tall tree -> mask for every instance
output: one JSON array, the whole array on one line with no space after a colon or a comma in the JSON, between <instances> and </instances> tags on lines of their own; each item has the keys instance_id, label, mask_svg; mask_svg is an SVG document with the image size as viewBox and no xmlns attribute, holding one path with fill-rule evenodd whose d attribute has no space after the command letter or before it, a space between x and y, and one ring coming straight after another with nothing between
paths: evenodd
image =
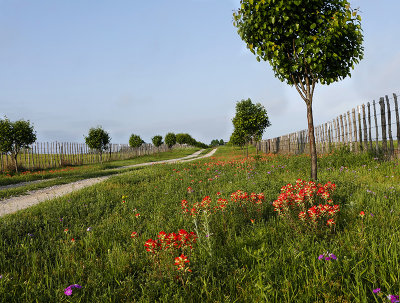
<instances>
[{"instance_id":1,"label":"tall tree","mask_svg":"<svg viewBox=\"0 0 400 303\"><path fill-rule=\"evenodd\" d=\"M29 148L29 146L36 141L36 134L32 126L29 121L20 120L13 122L9 121L6 117L2 120L0 120L0 151L4 153L10 153L13 159L15 167L16 172L18 172L18 168L17 157L19 153L22 148Z\"/></svg>"},{"instance_id":2,"label":"tall tree","mask_svg":"<svg viewBox=\"0 0 400 303\"><path fill-rule=\"evenodd\" d=\"M312 106L315 85L319 82L327 85L351 75L350 71L363 57L361 18L358 14L358 10L351 9L349 2L345 0L240 0L241 6L233 15L233 22L240 36L252 53L256 55L258 61L263 60L269 62L277 78L295 87L306 104L311 162L311 178L317 181L317 156L315 142Z\"/></svg>"},{"instance_id":3,"label":"tall tree","mask_svg":"<svg viewBox=\"0 0 400 303\"><path fill-rule=\"evenodd\" d=\"M85 139L86 144L88 145L90 149L93 149L98 151L100 155L100 160L102 163L102 157L103 151L107 150L109 146L111 139L108 133L104 130L103 130L101 126L99 126L95 128L90 128L88 135Z\"/></svg>"},{"instance_id":4,"label":"tall tree","mask_svg":"<svg viewBox=\"0 0 400 303\"><path fill-rule=\"evenodd\" d=\"M253 141L257 142L257 141L261 140L262 135L266 127L271 125L266 111L264 107L259 103L255 104L252 103L251 99L237 101L236 108L236 115L232 120L234 128L233 136L231 136L232 143L235 142L240 144L243 143L248 144Z\"/></svg>"}]
</instances>

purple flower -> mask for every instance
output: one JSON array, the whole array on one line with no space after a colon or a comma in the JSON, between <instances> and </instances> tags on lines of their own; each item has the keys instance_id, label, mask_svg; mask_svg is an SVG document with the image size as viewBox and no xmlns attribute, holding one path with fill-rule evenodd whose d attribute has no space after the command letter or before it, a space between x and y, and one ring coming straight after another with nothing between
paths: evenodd
<instances>
[{"instance_id":1,"label":"purple flower","mask_svg":"<svg viewBox=\"0 0 400 303\"><path fill-rule=\"evenodd\" d=\"M80 289L82 287L78 284L74 284L69 286L65 289L64 290L64 294L68 296L71 296L73 291L73 287L74 288Z\"/></svg>"},{"instance_id":2,"label":"purple flower","mask_svg":"<svg viewBox=\"0 0 400 303\"><path fill-rule=\"evenodd\" d=\"M399 300L399 296L397 295L388 295L387 298L393 303L395 303L400 302Z\"/></svg>"},{"instance_id":3,"label":"purple flower","mask_svg":"<svg viewBox=\"0 0 400 303\"><path fill-rule=\"evenodd\" d=\"M318 259L320 260L324 260L323 259L327 261L334 260L338 259L337 258L336 255L335 255L332 253L326 252L326 253L319 255Z\"/></svg>"},{"instance_id":4,"label":"purple flower","mask_svg":"<svg viewBox=\"0 0 400 303\"><path fill-rule=\"evenodd\" d=\"M89 232L93 229L90 227L89 227L87 228L87 232Z\"/></svg>"},{"instance_id":5,"label":"purple flower","mask_svg":"<svg viewBox=\"0 0 400 303\"><path fill-rule=\"evenodd\" d=\"M65 295L70 296L72 295L72 288L70 287L66 287L68 288L64 289L64 293Z\"/></svg>"},{"instance_id":6,"label":"purple flower","mask_svg":"<svg viewBox=\"0 0 400 303\"><path fill-rule=\"evenodd\" d=\"M379 288L375 288L377 289L373 289L373 293L377 294L377 293L381 292L381 289Z\"/></svg>"}]
</instances>

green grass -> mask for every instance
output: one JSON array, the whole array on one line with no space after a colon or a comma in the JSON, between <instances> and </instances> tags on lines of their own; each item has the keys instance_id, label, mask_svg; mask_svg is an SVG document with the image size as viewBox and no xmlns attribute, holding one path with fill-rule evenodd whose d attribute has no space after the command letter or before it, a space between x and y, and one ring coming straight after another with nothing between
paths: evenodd
<instances>
[{"instance_id":1,"label":"green grass","mask_svg":"<svg viewBox=\"0 0 400 303\"><path fill-rule=\"evenodd\" d=\"M48 187L56 185L65 184L84 179L111 175L131 170L135 170L139 168L129 168L118 170L117 169L126 166L143 163L166 160L184 157L190 155L199 150L198 148L188 148L184 149L175 149L167 152L137 157L129 160L124 160L108 162L101 164L96 164L80 166L73 166L57 169L52 169L36 171L31 172L27 171L12 175L4 174L0 174L0 199L23 194L29 191ZM29 184L13 188L1 189L1 186L25 182L36 181L38 180L44 181L39 183Z\"/></svg>"},{"instance_id":2,"label":"green grass","mask_svg":"<svg viewBox=\"0 0 400 303\"><path fill-rule=\"evenodd\" d=\"M343 152L319 158L319 176L321 184L331 180L338 185L331 199L341 207L335 232L319 237L313 235L295 233L276 215L271 204L279 195L281 187L300 178L307 180L309 175L309 159L305 156L264 155L260 160L244 160L239 149L221 146L214 157L187 163L146 167L110 179L105 182L60 198L45 202L14 214L0 218L0 276L0 302L285 302L386 302L387 298L380 298L372 293L372 289L380 287L385 294L400 294L400 236L400 179L398 162L384 162L365 155L354 155ZM200 215L195 223L193 218L182 213L181 202L185 198L190 204L209 196L214 201L220 196L230 201L230 194L239 189L247 192L264 193L265 199L260 210L229 205L225 212L218 212L208 216ZM156 239L160 231L177 233L179 229L196 232L199 237L192 250L182 251L189 257L191 272L181 273L174 268L174 258L183 253L178 248L157 258L145 250L144 244L149 238ZM317 257L327 251L334 253L338 259L329 263ZM64 296L64 288L75 283L82 285L82 289L74 289L71 297ZM363 220L359 215L361 210L367 214ZM131 232L137 232L137 237L131 238Z\"/></svg>"}]
</instances>

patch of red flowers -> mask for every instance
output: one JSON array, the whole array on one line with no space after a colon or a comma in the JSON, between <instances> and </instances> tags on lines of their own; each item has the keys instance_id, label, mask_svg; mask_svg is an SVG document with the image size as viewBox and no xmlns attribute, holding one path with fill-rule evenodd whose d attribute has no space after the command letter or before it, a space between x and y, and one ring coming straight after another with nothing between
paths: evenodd
<instances>
[{"instance_id":1,"label":"patch of red flowers","mask_svg":"<svg viewBox=\"0 0 400 303\"><path fill-rule=\"evenodd\" d=\"M306 227L315 229L318 226L323 226L323 225L331 227L336 223L335 220L340 209L338 205L333 203L330 197L332 193L335 189L336 185L330 182L323 185L310 181L308 182L298 179L295 185L289 184L281 188L281 193L278 197L278 199L273 202L274 210L294 227L298 224L295 219L298 218L297 222L300 221Z\"/></svg>"}]
</instances>

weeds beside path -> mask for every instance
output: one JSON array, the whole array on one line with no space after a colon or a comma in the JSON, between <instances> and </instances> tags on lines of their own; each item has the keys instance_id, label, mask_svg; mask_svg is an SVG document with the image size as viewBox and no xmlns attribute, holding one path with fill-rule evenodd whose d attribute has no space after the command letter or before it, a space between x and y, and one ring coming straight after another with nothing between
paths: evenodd
<instances>
[{"instance_id":1,"label":"weeds beside path","mask_svg":"<svg viewBox=\"0 0 400 303\"><path fill-rule=\"evenodd\" d=\"M65 184L48 187L43 189L35 190L23 196L14 197L0 201L0 216L12 213L22 209L24 209L41 202L47 200L62 196L67 194L98 183L106 180L115 174L93 178L85 179ZM119 170L119 174L128 173L127 169L158 164L184 162L186 162L212 156L217 149L214 149L207 154L199 156L204 150L199 150L191 155L176 159L157 161L135 164L107 170L104 172ZM24 186L30 182L25 182L20 186ZM18 184L13 185L15 188ZM37 183L37 181L33 181L31 182ZM42 181L48 181L47 179Z\"/></svg>"}]
</instances>

